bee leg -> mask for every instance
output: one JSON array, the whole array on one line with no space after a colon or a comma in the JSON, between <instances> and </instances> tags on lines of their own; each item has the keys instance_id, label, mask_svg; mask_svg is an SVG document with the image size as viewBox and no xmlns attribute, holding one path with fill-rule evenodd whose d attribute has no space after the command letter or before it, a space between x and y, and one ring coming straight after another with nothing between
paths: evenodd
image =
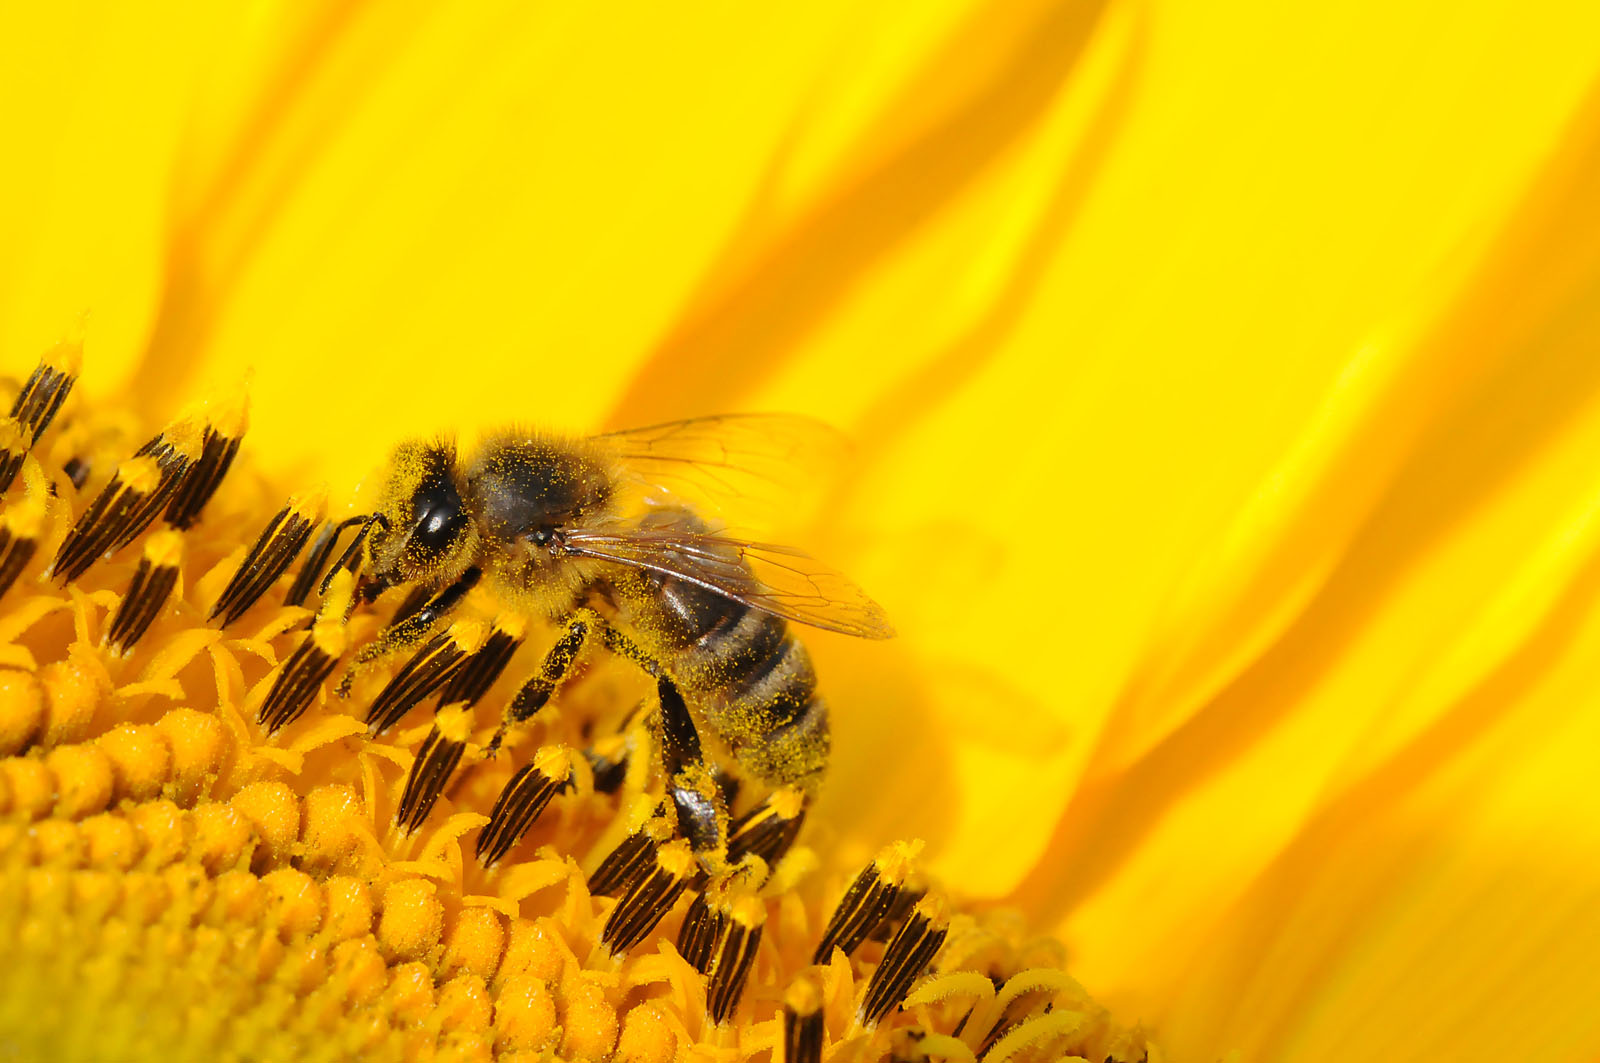
<instances>
[{"instance_id":1,"label":"bee leg","mask_svg":"<svg viewBox=\"0 0 1600 1063\"><path fill-rule=\"evenodd\" d=\"M311 549L302 568L296 577L285 600L288 605L302 605L314 587L322 588L320 593L325 594L332 575L330 570L325 580L323 571L338 546L338 538L347 529L354 526L363 526L357 538L363 542L373 520L369 515L358 515L337 523L323 522L312 541Z\"/></svg>"},{"instance_id":2,"label":"bee leg","mask_svg":"<svg viewBox=\"0 0 1600 1063\"><path fill-rule=\"evenodd\" d=\"M598 626L603 645L612 653L634 663L650 677L659 679L661 675L660 666L629 638L613 626L600 619Z\"/></svg>"},{"instance_id":3,"label":"bee leg","mask_svg":"<svg viewBox=\"0 0 1600 1063\"><path fill-rule=\"evenodd\" d=\"M676 814L655 819L679 837L659 836L647 825L636 831L602 864L591 881L597 892L611 892L626 883L624 894L607 919L600 940L615 957L636 946L656 926L687 888L700 889L705 882L726 882L731 867L727 858L728 818L721 787L704 760L698 733L680 692L668 676L658 678L660 735L663 765L668 777L667 790ZM708 1008L715 1022L723 1022L735 1009L760 940L760 928L765 916L764 905L753 899L731 906L725 915L703 906L701 925L687 931L693 940L686 945L693 955L705 954ZM765 877L765 865L752 858Z\"/></svg>"},{"instance_id":4,"label":"bee leg","mask_svg":"<svg viewBox=\"0 0 1600 1063\"><path fill-rule=\"evenodd\" d=\"M591 630L602 624L598 616L587 610L579 610L569 618L565 629L547 653L538 671L522 685L506 709L501 723L485 750L485 756L491 757L496 754L509 728L530 718L547 704L557 687L570 671Z\"/></svg>"},{"instance_id":5,"label":"bee leg","mask_svg":"<svg viewBox=\"0 0 1600 1063\"><path fill-rule=\"evenodd\" d=\"M474 566L469 568L456 580L404 619L386 628L369 648L384 645L383 649L369 655L365 649L359 659L371 659L393 648L400 648L417 643L436 622L454 609L478 582L482 574L481 569Z\"/></svg>"},{"instance_id":6,"label":"bee leg","mask_svg":"<svg viewBox=\"0 0 1600 1063\"><path fill-rule=\"evenodd\" d=\"M370 533L375 526L387 531L390 523L382 514L375 513L369 515L350 518L335 527L328 543L319 543L311 559L319 570L336 546L338 535L349 526L359 524L359 531L331 569L322 577L318 586L318 593L326 597L336 573L342 569L356 574L367 555L367 544ZM308 588L315 578L315 572L308 579L302 573ZM297 578L296 585L291 590L298 590L301 579Z\"/></svg>"},{"instance_id":7,"label":"bee leg","mask_svg":"<svg viewBox=\"0 0 1600 1063\"><path fill-rule=\"evenodd\" d=\"M437 621L456 607L481 577L481 570L474 566L408 617L385 628L373 641L362 648L340 682L337 691L341 696L347 696L355 676L361 667L394 651L416 645ZM333 572L341 571L337 565Z\"/></svg>"},{"instance_id":8,"label":"bee leg","mask_svg":"<svg viewBox=\"0 0 1600 1063\"><path fill-rule=\"evenodd\" d=\"M680 692L668 677L663 676L658 680L663 761L668 779L668 793L676 807L679 833L689 841L702 866L712 873L722 870L727 862L729 817L722 789L715 775L705 762L697 730Z\"/></svg>"}]
</instances>

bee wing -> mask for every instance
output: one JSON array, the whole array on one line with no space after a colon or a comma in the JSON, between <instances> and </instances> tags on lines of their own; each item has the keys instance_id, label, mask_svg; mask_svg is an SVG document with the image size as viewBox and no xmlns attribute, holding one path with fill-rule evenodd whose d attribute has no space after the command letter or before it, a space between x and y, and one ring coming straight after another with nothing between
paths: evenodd
<instances>
[{"instance_id":1,"label":"bee wing","mask_svg":"<svg viewBox=\"0 0 1600 1063\"><path fill-rule=\"evenodd\" d=\"M595 436L592 440L608 448L630 478L645 489L663 491L704 515L751 517L764 521L794 516L839 467L849 447L842 434L820 420L793 414L730 414L682 420Z\"/></svg>"},{"instance_id":2,"label":"bee wing","mask_svg":"<svg viewBox=\"0 0 1600 1063\"><path fill-rule=\"evenodd\" d=\"M568 533L564 549L574 555L604 560L680 579L745 605L802 624L864 638L883 639L895 634L880 606L845 577L798 550L784 546L688 532L639 529L620 531L574 530Z\"/></svg>"}]
</instances>

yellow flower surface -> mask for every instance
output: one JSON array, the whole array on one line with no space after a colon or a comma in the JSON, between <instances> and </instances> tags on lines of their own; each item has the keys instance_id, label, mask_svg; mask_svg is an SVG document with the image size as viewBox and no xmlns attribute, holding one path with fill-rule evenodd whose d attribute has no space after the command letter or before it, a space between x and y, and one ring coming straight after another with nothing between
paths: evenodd
<instances>
[{"instance_id":1,"label":"yellow flower surface","mask_svg":"<svg viewBox=\"0 0 1600 1063\"><path fill-rule=\"evenodd\" d=\"M1137 1058L1141 1027L1172 1060L1587 1059L1600 1052L1600 906L1596 581L1600 500L1600 13L1582 4L953 3L567 6L487 1L467 4L9 5L0 11L0 353L18 384L86 311L82 380L5 495L5 534L41 544L1 603L7 931L29 963L6 963L5 1035L38 1057L70 1033L89 1054L97 1021L133 1055L233 1041L238 1056L524 1049L570 1057L770 1056L789 1011L822 1014L837 1058L1006 1058L1084 1050ZM270 741L253 718L311 614L283 603L291 574L227 629L204 615L280 505L341 517L397 439L525 421L584 433L724 410L796 410L840 425L857 443L844 468L772 530L844 569L885 605L901 636L890 644L807 634L835 716L834 766L799 846L816 861L768 897L766 944L735 1022L714 1030L672 938L685 900L639 954L616 963L592 950L613 903L584 885L630 813L577 781L493 881L465 854L514 758L473 769L410 839L389 834L394 801L428 727L413 717L376 742L331 691ZM908 1003L870 1037L850 1024L887 943L811 969L809 949L853 874L909 839L948 910L951 937ZM107 484L160 482L160 461L133 453L159 431L173 454L197 453L207 427L242 431L241 456L195 529L173 537L159 523L67 584L37 578L77 517ZM616 704L627 672L598 666L512 754L583 744L581 721ZM180 571L171 599L127 658L102 645L141 567ZM1037 1043L1002 1043L1009 993L1026 1000ZM387 613L361 610L349 636L367 640ZM958 948L958 932L989 935L996 954ZM250 373L248 430L235 398Z\"/></svg>"}]
</instances>

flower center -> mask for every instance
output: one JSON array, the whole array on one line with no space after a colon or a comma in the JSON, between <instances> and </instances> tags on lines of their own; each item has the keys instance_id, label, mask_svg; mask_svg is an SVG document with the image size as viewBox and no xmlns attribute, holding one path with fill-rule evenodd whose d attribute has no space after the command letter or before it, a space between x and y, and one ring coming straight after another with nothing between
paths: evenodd
<instances>
[{"instance_id":1,"label":"flower center","mask_svg":"<svg viewBox=\"0 0 1600 1063\"><path fill-rule=\"evenodd\" d=\"M562 636L468 583L446 625L429 595L364 588L354 563L372 520L328 521L325 492L277 495L240 452L247 421L242 396L202 403L144 442L119 435L120 418L72 396L79 351L64 344L18 388L0 437L0 837L0 1036L39 1054L89 1059L342 1056L671 1060L697 1045L724 1059L985 1059L1144 1059L1144 1036L1119 1027L1062 971L1059 945L1025 937L1008 913L963 910L918 870L919 843L892 843L866 869L842 867L807 835L803 795L791 786L752 796L713 774L674 793L714 788L731 808L724 866L709 868L663 790L647 686L627 664L596 654L539 686L540 663L560 659ZM383 633L408 624L424 634L414 652L373 652ZM509 729L482 710L515 699L529 710Z\"/></svg>"}]
</instances>

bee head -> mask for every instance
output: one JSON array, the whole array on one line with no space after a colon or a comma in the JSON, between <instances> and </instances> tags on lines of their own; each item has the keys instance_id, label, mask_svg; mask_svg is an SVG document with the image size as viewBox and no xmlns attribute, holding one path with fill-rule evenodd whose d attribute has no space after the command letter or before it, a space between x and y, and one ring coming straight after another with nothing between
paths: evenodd
<instances>
[{"instance_id":1,"label":"bee head","mask_svg":"<svg viewBox=\"0 0 1600 1063\"><path fill-rule=\"evenodd\" d=\"M400 445L390 458L388 477L377 512L383 519L373 533L370 548L373 561L371 576L382 584L418 582L433 585L455 579L469 566L475 553L479 534L463 501L454 445L446 441L411 442Z\"/></svg>"}]
</instances>

